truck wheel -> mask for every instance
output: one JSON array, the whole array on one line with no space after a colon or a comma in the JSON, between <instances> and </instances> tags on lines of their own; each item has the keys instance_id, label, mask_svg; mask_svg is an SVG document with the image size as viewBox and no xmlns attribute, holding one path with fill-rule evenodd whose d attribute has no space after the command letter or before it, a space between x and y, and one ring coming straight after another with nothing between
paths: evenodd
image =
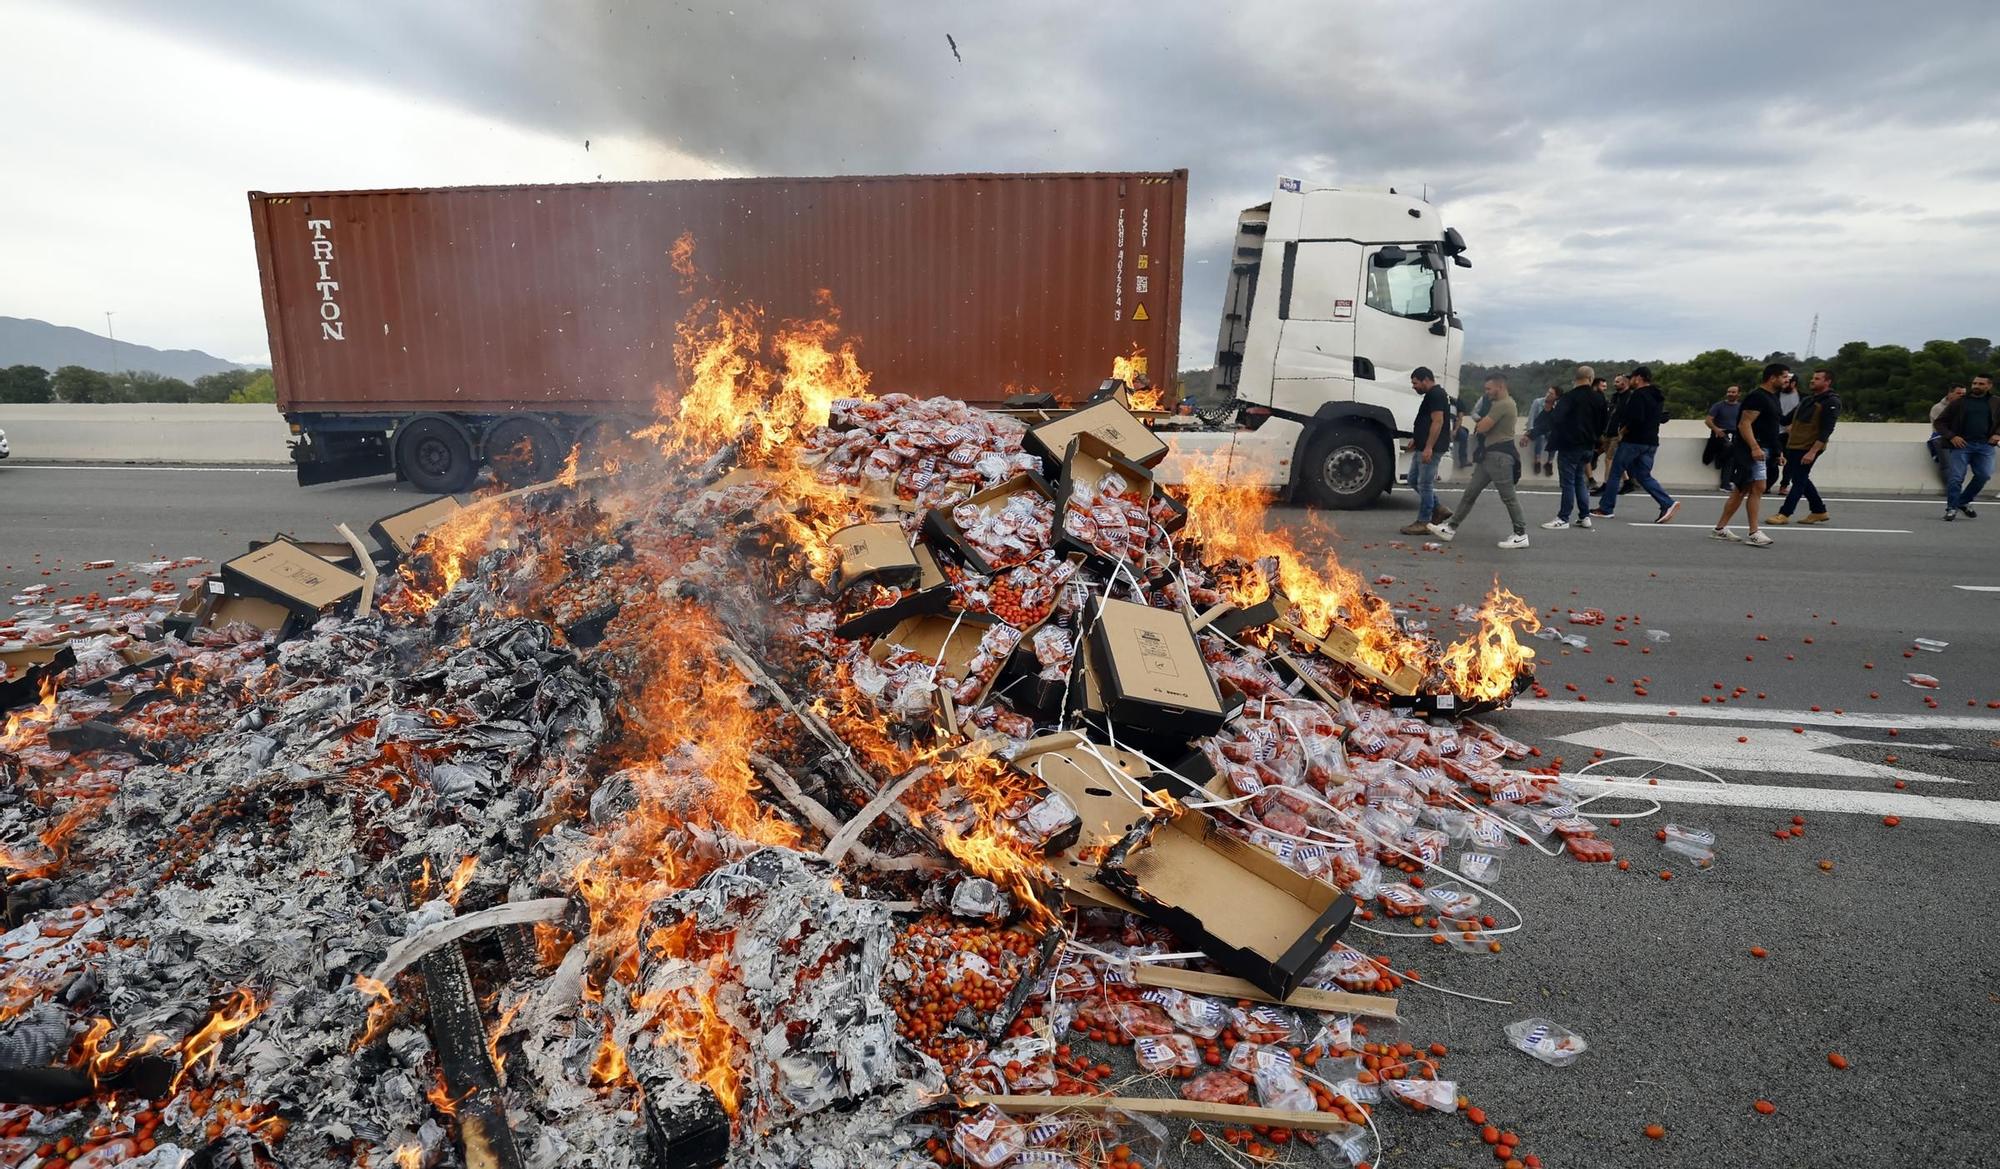
<instances>
[{"instance_id":1,"label":"truck wheel","mask_svg":"<svg viewBox=\"0 0 2000 1169\"><path fill-rule=\"evenodd\" d=\"M487 463L501 482L510 489L548 481L558 474L567 460L570 448L553 427L540 418L529 415L518 415L504 418L487 431L484 442Z\"/></svg>"},{"instance_id":2,"label":"truck wheel","mask_svg":"<svg viewBox=\"0 0 2000 1169\"><path fill-rule=\"evenodd\" d=\"M425 492L450 495L468 489L475 481L477 469L471 438L463 426L448 418L433 415L417 418L405 424L397 434L395 449L397 469L412 485Z\"/></svg>"},{"instance_id":3,"label":"truck wheel","mask_svg":"<svg viewBox=\"0 0 2000 1169\"><path fill-rule=\"evenodd\" d=\"M1373 430L1357 427L1333 427L1309 446L1305 462L1299 472L1310 499L1324 507L1347 510L1369 506L1387 489L1394 471L1389 445Z\"/></svg>"}]
</instances>

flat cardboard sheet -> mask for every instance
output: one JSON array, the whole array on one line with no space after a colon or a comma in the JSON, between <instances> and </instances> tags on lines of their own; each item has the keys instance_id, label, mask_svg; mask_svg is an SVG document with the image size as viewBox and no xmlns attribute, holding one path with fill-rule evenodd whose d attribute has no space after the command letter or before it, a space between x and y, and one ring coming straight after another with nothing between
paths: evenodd
<instances>
[{"instance_id":1,"label":"flat cardboard sheet","mask_svg":"<svg viewBox=\"0 0 2000 1169\"><path fill-rule=\"evenodd\" d=\"M1062 878L1071 899L1136 913L1128 901L1097 879L1098 858L1149 811L1126 793L1146 790L1153 786L1151 769L1135 755L1107 746L1084 747L1084 737L1074 732L1062 732L1029 741L1011 763L1016 769L1041 779L1049 788L1061 792L1078 813L1083 826L1077 842L1052 858L1052 866ZM1122 785L1113 779L1108 761L1130 780Z\"/></svg>"},{"instance_id":2,"label":"flat cardboard sheet","mask_svg":"<svg viewBox=\"0 0 2000 1169\"><path fill-rule=\"evenodd\" d=\"M231 595L260 597L277 602L303 615L315 615L334 605L358 596L364 583L362 578L310 553L293 542L282 538L221 565L222 582Z\"/></svg>"},{"instance_id":3,"label":"flat cardboard sheet","mask_svg":"<svg viewBox=\"0 0 2000 1169\"><path fill-rule=\"evenodd\" d=\"M400 559L410 554L421 535L449 519L463 508L452 496L445 496L377 520L368 530L382 549Z\"/></svg>"},{"instance_id":4,"label":"flat cardboard sheet","mask_svg":"<svg viewBox=\"0 0 2000 1169\"><path fill-rule=\"evenodd\" d=\"M218 597L208 611L204 625L210 628L217 628L240 622L261 630L269 631L281 629L293 615L293 610L281 604L258 597L248 596Z\"/></svg>"},{"instance_id":5,"label":"flat cardboard sheet","mask_svg":"<svg viewBox=\"0 0 2000 1169\"><path fill-rule=\"evenodd\" d=\"M890 523L871 523L850 526L835 533L830 542L841 558L832 583L835 591L840 592L867 580L899 587L917 584L922 576L921 566L900 524Z\"/></svg>"},{"instance_id":6,"label":"flat cardboard sheet","mask_svg":"<svg viewBox=\"0 0 2000 1169\"><path fill-rule=\"evenodd\" d=\"M1293 992L1346 928L1356 904L1332 885L1295 873L1267 851L1219 831L1213 821L1196 809L1186 809L1161 826L1134 829L1104 861L1099 878L1131 899L1145 915L1161 921L1209 955L1219 967L1281 998Z\"/></svg>"},{"instance_id":7,"label":"flat cardboard sheet","mask_svg":"<svg viewBox=\"0 0 2000 1169\"><path fill-rule=\"evenodd\" d=\"M1122 456L1148 468L1157 465L1167 454L1167 445L1124 406L1116 400L1106 400L1031 427L1023 438L1024 448L1040 456L1052 468L1059 465L1072 439L1082 433L1091 433L1106 441Z\"/></svg>"},{"instance_id":8,"label":"flat cardboard sheet","mask_svg":"<svg viewBox=\"0 0 2000 1169\"><path fill-rule=\"evenodd\" d=\"M1158 732L1174 732L1189 738L1218 730L1224 719L1224 706L1188 621L1181 613L1109 598L1104 601L1089 636L1098 653L1091 665L1104 668L1098 680L1107 713L1115 723Z\"/></svg>"}]
</instances>

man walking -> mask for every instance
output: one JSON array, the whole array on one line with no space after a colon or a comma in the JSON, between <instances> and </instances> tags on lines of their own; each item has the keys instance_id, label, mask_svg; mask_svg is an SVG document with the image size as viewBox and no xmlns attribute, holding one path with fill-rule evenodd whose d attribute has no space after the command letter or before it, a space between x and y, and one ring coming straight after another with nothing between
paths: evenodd
<instances>
[{"instance_id":1,"label":"man walking","mask_svg":"<svg viewBox=\"0 0 2000 1169\"><path fill-rule=\"evenodd\" d=\"M1731 492L1711 537L1720 540L1743 542L1755 547L1767 547L1773 542L1760 528L1759 509L1778 451L1780 412L1777 397L1789 368L1784 364L1773 362L1764 367L1758 387L1742 402L1736 440L1731 448L1730 479ZM1739 507L1745 507L1748 523L1748 537L1738 537L1728 526Z\"/></svg>"},{"instance_id":2,"label":"man walking","mask_svg":"<svg viewBox=\"0 0 2000 1169\"><path fill-rule=\"evenodd\" d=\"M1804 400L1797 387L1795 374L1788 374L1777 395L1779 411L1779 442L1776 448L1777 458L1777 470L1773 472L1772 479L1780 488L1788 488L1792 477L1789 462L1783 456L1789 445L1790 429L1796 413Z\"/></svg>"},{"instance_id":3,"label":"man walking","mask_svg":"<svg viewBox=\"0 0 2000 1169\"><path fill-rule=\"evenodd\" d=\"M1449 403L1430 368L1419 366L1411 374L1412 387L1421 397L1411 444L1412 457L1409 472L1409 482L1418 499L1417 519L1400 530L1406 535L1427 535L1431 521L1444 522L1452 513L1436 504L1435 483L1438 462L1447 450Z\"/></svg>"},{"instance_id":4,"label":"man walking","mask_svg":"<svg viewBox=\"0 0 2000 1169\"><path fill-rule=\"evenodd\" d=\"M1811 396L1796 410L1786 438L1786 463L1790 476L1790 484L1779 512L1767 521L1775 525L1789 524L1803 495L1811 510L1800 524L1826 523L1830 518L1821 497L1811 479L1816 459L1823 455L1838 420L1841 403L1833 391L1831 372L1822 369L1812 372L1810 383Z\"/></svg>"},{"instance_id":5,"label":"man walking","mask_svg":"<svg viewBox=\"0 0 2000 1169\"><path fill-rule=\"evenodd\" d=\"M1934 423L1943 440L1947 463L1945 520L1952 521L1960 512L1968 519L1977 519L1975 503L1993 475L1996 444L2000 444L2000 411L1992 394L1991 374L1982 373L1973 377L1968 394L1946 406Z\"/></svg>"},{"instance_id":6,"label":"man walking","mask_svg":"<svg viewBox=\"0 0 2000 1169\"><path fill-rule=\"evenodd\" d=\"M1603 486L1607 489L1620 482L1613 472L1626 410L1630 399L1631 389L1629 374L1619 374L1613 380L1613 388L1608 400L1609 411L1602 449L1606 477ZM1627 488L1621 485L1618 489L1621 493Z\"/></svg>"},{"instance_id":7,"label":"man walking","mask_svg":"<svg viewBox=\"0 0 2000 1169\"><path fill-rule=\"evenodd\" d=\"M1728 490L1730 486L1730 449L1733 444L1740 416L1740 387L1732 385L1727 388L1724 398L1711 405L1704 420L1711 435L1704 447L1703 462L1717 469L1721 489Z\"/></svg>"},{"instance_id":8,"label":"man walking","mask_svg":"<svg viewBox=\"0 0 2000 1169\"><path fill-rule=\"evenodd\" d=\"M1558 400L1548 416L1552 448L1555 452L1561 496L1558 518L1542 525L1546 530L1570 529L1573 508L1577 527L1591 528L1588 468L1595 454L1605 426L1607 410L1601 396L1594 388L1595 373L1592 367L1585 365L1577 367L1574 385Z\"/></svg>"},{"instance_id":9,"label":"man walking","mask_svg":"<svg viewBox=\"0 0 2000 1169\"><path fill-rule=\"evenodd\" d=\"M1599 506L1591 515L1606 518L1613 516L1618 497L1623 493L1621 485L1627 474L1651 496L1660 509L1655 523L1669 523L1678 512L1679 504L1661 486L1651 472L1658 451L1660 427L1664 413L1664 395L1652 382L1649 366L1638 366L1626 377L1627 387L1613 438L1615 454L1607 471Z\"/></svg>"},{"instance_id":10,"label":"man walking","mask_svg":"<svg viewBox=\"0 0 2000 1169\"><path fill-rule=\"evenodd\" d=\"M1551 385L1546 388L1545 395L1531 403L1528 422L1528 431L1536 474L1553 474L1548 428L1549 414L1562 393L1557 386Z\"/></svg>"},{"instance_id":11,"label":"man walking","mask_svg":"<svg viewBox=\"0 0 2000 1169\"><path fill-rule=\"evenodd\" d=\"M1480 416L1472 429L1476 446L1474 469L1456 512L1456 523L1439 521L1428 526L1431 533L1447 543L1454 539L1457 527L1470 515L1481 493L1490 483L1495 487L1512 523L1512 534L1496 546L1509 550L1529 547L1525 519L1514 488L1519 472L1519 454L1514 441L1520 415L1504 377L1495 375L1486 378Z\"/></svg>"}]
</instances>

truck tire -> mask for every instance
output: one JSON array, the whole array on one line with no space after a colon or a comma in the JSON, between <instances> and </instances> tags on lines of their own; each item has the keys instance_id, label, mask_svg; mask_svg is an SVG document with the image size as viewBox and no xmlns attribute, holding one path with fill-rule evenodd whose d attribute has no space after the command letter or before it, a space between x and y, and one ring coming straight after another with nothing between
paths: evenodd
<instances>
[{"instance_id":1,"label":"truck tire","mask_svg":"<svg viewBox=\"0 0 2000 1169\"><path fill-rule=\"evenodd\" d=\"M531 415L514 415L502 419L487 431L484 440L487 464L501 483L511 489L548 481L559 474L568 458L570 447L553 426L541 418Z\"/></svg>"},{"instance_id":2,"label":"truck tire","mask_svg":"<svg viewBox=\"0 0 2000 1169\"><path fill-rule=\"evenodd\" d=\"M1326 508L1349 510L1370 506L1390 485L1394 470L1390 446L1376 430L1363 426L1334 426L1310 444L1299 474L1309 500Z\"/></svg>"},{"instance_id":3,"label":"truck tire","mask_svg":"<svg viewBox=\"0 0 2000 1169\"><path fill-rule=\"evenodd\" d=\"M632 432L641 428L641 423L621 418L599 418L584 424L577 432L577 444L581 449L580 468L592 470L603 469L609 465L627 464L658 452L651 445L632 437Z\"/></svg>"},{"instance_id":4,"label":"truck tire","mask_svg":"<svg viewBox=\"0 0 2000 1169\"><path fill-rule=\"evenodd\" d=\"M410 420L399 429L395 443L396 466L399 473L419 490L439 494L452 494L469 489L476 479L478 467L470 434L455 420L439 415L427 415Z\"/></svg>"}]
</instances>

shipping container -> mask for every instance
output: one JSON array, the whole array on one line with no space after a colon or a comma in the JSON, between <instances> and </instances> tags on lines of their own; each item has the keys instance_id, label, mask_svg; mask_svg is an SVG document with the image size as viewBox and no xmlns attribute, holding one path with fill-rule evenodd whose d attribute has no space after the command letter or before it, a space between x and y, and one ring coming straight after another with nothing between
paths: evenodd
<instances>
[{"instance_id":1,"label":"shipping container","mask_svg":"<svg viewBox=\"0 0 2000 1169\"><path fill-rule=\"evenodd\" d=\"M674 329L700 296L757 304L771 321L825 316L820 290L827 291L878 392L943 393L984 402L1035 389L1078 400L1108 375L1112 359L1139 350L1156 376L1176 369L1187 171L1151 173L775 178L249 195L279 406L301 434L294 451L304 483L396 470L424 486L448 490L467 482L489 449L568 445L600 418L644 417L674 380ZM674 272L669 253L683 234L693 237L698 281Z\"/></svg>"}]
</instances>

